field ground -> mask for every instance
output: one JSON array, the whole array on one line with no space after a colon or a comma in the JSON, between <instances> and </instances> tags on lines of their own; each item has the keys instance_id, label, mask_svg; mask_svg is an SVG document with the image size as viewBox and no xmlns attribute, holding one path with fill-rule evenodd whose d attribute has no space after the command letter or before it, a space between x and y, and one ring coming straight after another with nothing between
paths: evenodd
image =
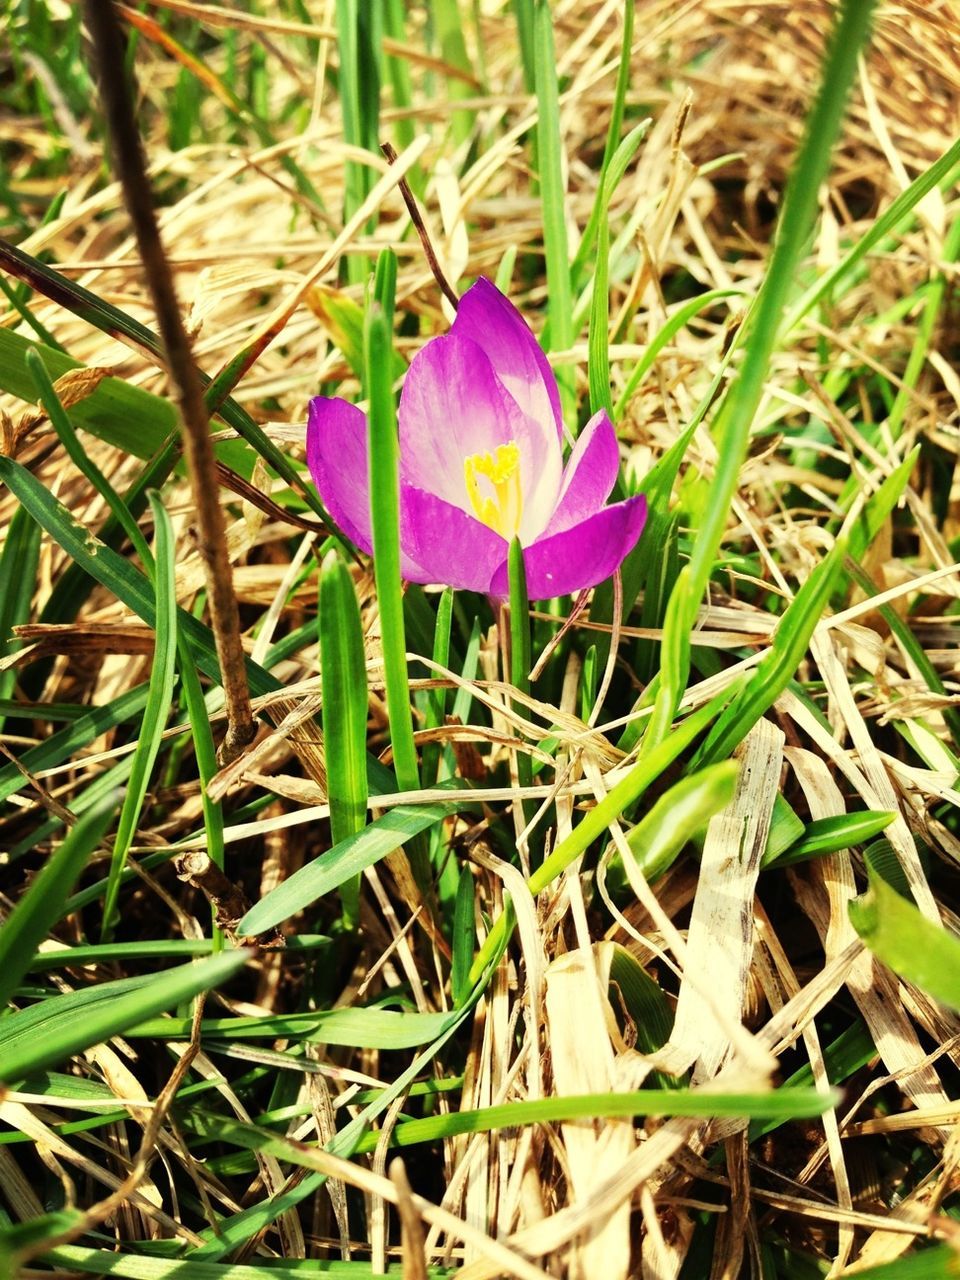
<instances>
[{"instance_id":1,"label":"field ground","mask_svg":"<svg viewBox=\"0 0 960 1280\"><path fill-rule=\"evenodd\" d=\"M107 1275L132 1280L280 1280L378 1275L673 1280L861 1274L899 1280L956 1275L958 1230L960 712L955 621L960 615L960 390L956 260L960 254L960 11L953 0L897 0L869 3L621 0L286 0L219 6L175 0L119 8L140 126L164 243L216 431L217 483L199 481L180 457L175 388L107 138L80 7L12 0L0 22L0 1008L0 1276ZM387 383L453 321L399 188L402 174L443 273L459 296L481 274L498 283L538 334L557 374L570 439L598 408L610 410L621 446L621 496L646 492L650 514L638 548L590 599L527 603L516 573L512 608L485 595L401 584L333 532L304 465L307 401L320 393L392 410ZM214 755L228 725L210 589L197 533L219 498L258 736L228 763Z\"/></svg>"}]
</instances>

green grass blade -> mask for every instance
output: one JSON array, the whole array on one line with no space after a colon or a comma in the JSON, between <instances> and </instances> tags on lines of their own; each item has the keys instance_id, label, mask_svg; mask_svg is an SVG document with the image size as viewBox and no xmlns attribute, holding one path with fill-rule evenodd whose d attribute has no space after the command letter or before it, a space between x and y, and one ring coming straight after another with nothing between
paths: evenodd
<instances>
[{"instance_id":1,"label":"green grass blade","mask_svg":"<svg viewBox=\"0 0 960 1280\"><path fill-rule=\"evenodd\" d=\"M366 764L366 740L368 693L362 624L353 581L338 552L332 548L323 561L320 578L320 653L325 756L332 842L335 846L364 828L367 818L368 790ZM350 929L359 924L360 876L354 876L340 884L345 922Z\"/></svg>"},{"instance_id":2,"label":"green grass blade","mask_svg":"<svg viewBox=\"0 0 960 1280\"><path fill-rule=\"evenodd\" d=\"M646 375L653 366L658 355L676 335L693 317L710 308L717 302L727 297L742 296L742 291L730 288L707 291L679 305L646 348L643 355L629 375L625 386L614 407L614 420L619 421L630 401L641 385Z\"/></svg>"},{"instance_id":3,"label":"green grass blade","mask_svg":"<svg viewBox=\"0 0 960 1280\"><path fill-rule=\"evenodd\" d=\"M140 714L146 703L148 686L143 684L126 691L107 705L85 710L85 714L48 738L25 751L20 758L21 765L31 772L36 773L63 763L104 733ZM0 803L27 785L22 773L11 763L0 768Z\"/></svg>"},{"instance_id":4,"label":"green grass blade","mask_svg":"<svg viewBox=\"0 0 960 1280\"><path fill-rule=\"evenodd\" d=\"M902 431L905 416L911 401L911 396L924 366L948 289L948 274L942 267L955 263L960 252L960 219L955 217L945 236L940 257L940 264L928 287L925 305L916 328L914 343L909 356L894 403L887 420L887 429L892 440L898 439Z\"/></svg>"},{"instance_id":5,"label":"green grass blade","mask_svg":"<svg viewBox=\"0 0 960 1280\"><path fill-rule=\"evenodd\" d=\"M848 903L848 911L852 924L865 945L884 964L900 976L955 1010L960 1010L960 939L950 932L926 919L913 903L909 902L870 867L868 862L869 887L866 893Z\"/></svg>"},{"instance_id":6,"label":"green grass blade","mask_svg":"<svg viewBox=\"0 0 960 1280\"><path fill-rule=\"evenodd\" d=\"M364 72L361 50L361 35L360 0L337 0L336 8L339 60L338 88L341 107L344 139L350 146L361 148L366 145L362 103ZM348 221L361 206L372 185L373 170L369 166L350 158L344 164L344 222ZM354 284L364 281L369 271L369 260L359 255L348 255L346 259L347 277Z\"/></svg>"},{"instance_id":7,"label":"green grass blade","mask_svg":"<svg viewBox=\"0 0 960 1280\"><path fill-rule=\"evenodd\" d=\"M646 879L653 880L667 871L688 841L705 828L712 817L729 804L734 795L739 768L735 761L723 761L682 779L661 796L645 816L628 834L627 841Z\"/></svg>"},{"instance_id":8,"label":"green grass blade","mask_svg":"<svg viewBox=\"0 0 960 1280\"><path fill-rule=\"evenodd\" d=\"M816 280L793 305L783 324L784 336L788 333L823 300L834 294L839 284L847 278L875 247L903 223L928 192L947 181L955 182L957 176L953 172L960 163L960 138L938 160L909 184L871 224L868 230L852 249L832 268Z\"/></svg>"},{"instance_id":9,"label":"green grass blade","mask_svg":"<svg viewBox=\"0 0 960 1280\"><path fill-rule=\"evenodd\" d=\"M730 754L769 707L776 701L794 675L807 649L812 635L843 571L846 545L844 540L839 540L806 580L781 618L769 649L742 690L723 712L691 765L694 769L724 758Z\"/></svg>"},{"instance_id":10,"label":"green grass blade","mask_svg":"<svg viewBox=\"0 0 960 1280\"><path fill-rule=\"evenodd\" d=\"M9 523L0 556L0 659L16 651L22 644L13 637L13 627L28 621L37 577L40 549L40 527L25 509L18 507ZM0 672L0 699L10 699L16 685L17 677L16 669L12 667ZM0 708L0 731L2 729L5 712Z\"/></svg>"},{"instance_id":11,"label":"green grass blade","mask_svg":"<svg viewBox=\"0 0 960 1280\"><path fill-rule=\"evenodd\" d=\"M520 693L528 694L530 688L529 675L532 665L532 659L529 608L523 551L519 538L515 537L510 544L508 556L510 651L510 677L513 687ZM521 788L529 787L533 780L531 760L528 754L520 750L516 755L517 780ZM530 801L523 805L526 822L532 818L534 809ZM523 714L522 704L514 703L515 709Z\"/></svg>"},{"instance_id":12,"label":"green grass blade","mask_svg":"<svg viewBox=\"0 0 960 1280\"><path fill-rule=\"evenodd\" d=\"M57 1065L75 1053L123 1033L156 1014L223 983L243 966L250 953L236 950L162 972L126 979L63 995L56 995L0 1020L0 1061L5 1082L13 1083L34 1072Z\"/></svg>"},{"instance_id":13,"label":"green grass blade","mask_svg":"<svg viewBox=\"0 0 960 1280\"><path fill-rule=\"evenodd\" d=\"M30 966L38 947L60 916L62 906L91 855L103 836L116 810L117 796L109 794L83 815L43 866L0 930L0 1008L5 1007Z\"/></svg>"},{"instance_id":14,"label":"green grass blade","mask_svg":"<svg viewBox=\"0 0 960 1280\"><path fill-rule=\"evenodd\" d=\"M807 825L802 836L783 852L768 860L765 855L762 865L763 869L773 866L780 868L824 856L870 841L893 822L897 815L891 811L868 811L838 815L815 820Z\"/></svg>"},{"instance_id":15,"label":"green grass blade","mask_svg":"<svg viewBox=\"0 0 960 1280\"><path fill-rule=\"evenodd\" d=\"M453 590L447 587L440 596L437 608L432 655L433 661L443 667L448 667L450 655L450 640L454 598ZM447 689L439 688L430 692L426 705L425 728L438 728L444 724L447 704ZM434 785L438 778L440 760L442 751L440 743L432 742L425 745L422 754L421 779L424 786Z\"/></svg>"},{"instance_id":16,"label":"green grass blade","mask_svg":"<svg viewBox=\"0 0 960 1280\"><path fill-rule=\"evenodd\" d=\"M447 65L472 77L473 71L463 36L464 22L460 0L432 0L431 9L440 56ZM454 142L459 145L469 137L474 123L475 111L465 108L455 108L449 115ZM447 93L451 102L470 97L475 91L475 87L461 76L448 75L446 81Z\"/></svg>"},{"instance_id":17,"label":"green grass blade","mask_svg":"<svg viewBox=\"0 0 960 1280\"><path fill-rule=\"evenodd\" d=\"M151 493L150 502L156 533L155 600L155 652L149 684L149 690L136 750L116 834L104 902L101 941L109 942L115 922L121 872L134 837L172 701L177 647L177 616L174 536L169 518L157 495Z\"/></svg>"},{"instance_id":18,"label":"green grass blade","mask_svg":"<svg viewBox=\"0 0 960 1280\"><path fill-rule=\"evenodd\" d=\"M414 739L407 667L400 561L397 420L390 373L392 344L382 307L374 301L367 314L365 330L365 349L369 403L369 447L370 491L377 499L370 505L375 576L380 613L386 696L397 781L402 791L419 788L419 773Z\"/></svg>"},{"instance_id":19,"label":"green grass blade","mask_svg":"<svg viewBox=\"0 0 960 1280\"><path fill-rule=\"evenodd\" d=\"M210 718L196 666L196 659L189 640L178 626L176 638L178 662L184 703L190 725L201 788L201 799L205 832L207 840L206 850L213 864L222 869L225 863L224 820L222 804L210 798L206 789L219 769ZM223 944L223 932L216 923L216 912L213 908L214 921L213 926L214 950L220 950Z\"/></svg>"},{"instance_id":20,"label":"green grass blade","mask_svg":"<svg viewBox=\"0 0 960 1280\"><path fill-rule=\"evenodd\" d=\"M563 178L562 143L559 115L559 98L552 9L548 0L533 0L535 82L538 104L537 134L544 245L548 292L549 346L551 350L568 350L573 344L573 307L565 212L566 191ZM574 389L571 369L565 368L556 371L565 417L570 421L574 408Z\"/></svg>"},{"instance_id":21,"label":"green grass blade","mask_svg":"<svg viewBox=\"0 0 960 1280\"><path fill-rule=\"evenodd\" d=\"M604 200L600 217L597 235L597 250L590 315L588 342L588 380L590 413L595 414L602 409L612 418L614 408L610 384L609 343L609 306L608 289L609 267L609 225L607 207Z\"/></svg>"},{"instance_id":22,"label":"green grass blade","mask_svg":"<svg viewBox=\"0 0 960 1280\"><path fill-rule=\"evenodd\" d=\"M907 456L883 481L867 502L850 530L848 542L849 554L853 561L860 563L869 547L888 519L905 491L920 455L920 445L917 445ZM858 492L855 487L851 493Z\"/></svg>"},{"instance_id":23,"label":"green grass blade","mask_svg":"<svg viewBox=\"0 0 960 1280\"><path fill-rule=\"evenodd\" d=\"M751 427L762 397L770 362L777 342L783 310L814 223L820 186L828 171L832 149L844 116L846 99L856 71L858 57L867 37L873 0L848 0L842 5L824 65L820 90L807 122L804 139L790 177L769 267L752 311L739 375L723 401L713 428L717 441L717 464L692 545L686 607L669 615L663 650L674 644L680 652L680 633L688 637L695 623L697 609L709 582L725 530L741 466L747 452ZM678 693L676 685L661 689L659 698L668 704ZM666 710L659 718L661 725L667 720Z\"/></svg>"},{"instance_id":24,"label":"green grass blade","mask_svg":"<svg viewBox=\"0 0 960 1280\"><path fill-rule=\"evenodd\" d=\"M153 628L157 622L154 593L147 579L129 561L101 543L60 504L31 473L10 458L0 456L0 478L48 534L87 572ZM199 668L214 681L221 681L213 638L208 628L184 610L178 612L178 622L193 643ZM247 669L251 692L255 695L278 691L281 687L279 682L259 665L247 660Z\"/></svg>"},{"instance_id":25,"label":"green grass blade","mask_svg":"<svg viewBox=\"0 0 960 1280\"><path fill-rule=\"evenodd\" d=\"M355 833L347 836L322 856L300 868L252 907L243 918L238 928L242 935L258 934L287 919L346 883L456 810L457 806L452 804L430 805L404 805L389 809L383 816Z\"/></svg>"},{"instance_id":26,"label":"green grass blade","mask_svg":"<svg viewBox=\"0 0 960 1280\"><path fill-rule=\"evenodd\" d=\"M127 507L111 484L92 460L81 444L38 352L33 348L26 353L26 365L35 385L39 397L62 444L74 464L105 500L118 524L122 527L146 570L151 571L153 561L147 542Z\"/></svg>"},{"instance_id":27,"label":"green grass blade","mask_svg":"<svg viewBox=\"0 0 960 1280\"><path fill-rule=\"evenodd\" d=\"M635 20L635 5L626 3L623 7L623 26L619 64L603 157L598 177L597 195L571 267L572 281L578 282L597 236L599 226L605 218L610 199L631 158L649 126L649 121L637 126L631 133L632 144L628 146L622 168L617 173L614 159L621 147L620 132L623 124L626 95L630 79L631 50Z\"/></svg>"}]
</instances>

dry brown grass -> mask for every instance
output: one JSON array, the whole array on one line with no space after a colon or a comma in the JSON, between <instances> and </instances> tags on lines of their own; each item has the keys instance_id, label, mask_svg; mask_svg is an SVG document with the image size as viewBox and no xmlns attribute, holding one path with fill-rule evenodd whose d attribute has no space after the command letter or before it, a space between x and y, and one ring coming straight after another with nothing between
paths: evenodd
<instances>
[{"instance_id":1,"label":"dry brown grass","mask_svg":"<svg viewBox=\"0 0 960 1280\"><path fill-rule=\"evenodd\" d=\"M701 862L683 860L652 888L634 879L636 903L602 921L576 864L534 903L517 868L484 841L484 823L450 829L456 852L473 868L478 902L493 919L509 892L517 906L519 939L477 1009L463 1086L438 1105L463 1110L546 1096L637 1089L658 1066L728 1091L766 1090L801 1039L818 1084L826 1081L815 1015L835 1002L866 1020L878 1052L834 1112L748 1145L744 1122L688 1119L506 1129L445 1140L436 1170L411 1160L413 1181L443 1193L437 1209L388 1176L392 1107L373 1157L330 1166L330 1194L286 1214L252 1252L335 1258L357 1218L345 1216L344 1182L363 1191L374 1270L398 1250L386 1203L404 1209L407 1277L418 1277L414 1223L423 1223L425 1257L454 1261L463 1280L497 1276L678 1277L702 1202L721 1216L710 1277L758 1274L759 1240L775 1234L842 1267L891 1260L944 1225L937 1215L956 1182L955 1109L940 1065L960 1066L960 1021L917 988L900 982L860 948L845 911L860 863L843 853L784 874L769 899L756 875L778 788L813 818L845 812L851 799L899 814L888 834L923 912L954 924L952 877L960 845L941 804L960 804L947 754L926 768L900 756L890 724L909 727L936 757L944 706L960 705L955 648L957 493L938 494L931 445L952 463L960 439L954 303L945 307L897 439L865 447L869 370L900 387L918 307L883 318L938 270L956 276L942 249L959 201L931 193L915 226L871 256L867 275L802 326L773 368L754 449L743 471L726 544L753 559L702 612L702 648L753 652L690 688L687 703L697 705L755 663L771 635L772 613L751 589L759 565L764 592L790 599L832 539L825 526L848 468L868 493L921 441L925 456L906 501L912 525L887 523L865 564L885 598L910 622L947 686L947 698L932 695L870 598L820 623L802 675L822 682L828 731L790 691L745 742L745 776L733 808L710 825ZM295 97L313 100L310 129L266 147L224 140L222 105L208 94L201 110L210 141L170 153L164 140L168 101L180 73L172 54L141 38L137 60L162 227L200 366L214 374L294 297L302 300L234 394L297 457L308 398L335 380L346 397L360 392L309 291L336 285L344 161L339 106L322 69L336 64L332 4L315 4L309 42L300 23L224 12L243 63L256 45L266 51L272 115ZM754 293L817 74L832 6L819 3L640 0L628 102L654 122L615 199L611 223L638 251L635 271L611 285L614 394L667 315L681 280ZM536 260L542 234L526 136L537 110L523 86L510 7L481 4L486 91L475 89L476 147L455 149L447 128L451 108L418 34L408 50L427 187L423 206L440 258L452 280L493 273L511 245ZM814 254L824 270L960 131L960 9L948 1L883 4L834 165ZM276 671L285 687L256 746L220 779L232 807L271 792L276 802L227 836L231 864L254 899L325 847L325 772L315 732L317 650L309 644ZM501 680L500 637L487 634L472 692L486 722L436 731L455 747L464 778L520 751L557 763L556 782L530 794L557 802L556 842L571 830L577 806L606 794L625 768L615 742L630 705L593 728L581 721L575 655L558 705L523 704ZM63 211L20 245L145 323L152 322L126 216L87 120L61 120L77 139ZM561 0L555 11L572 244L592 207L617 61L620 3ZM446 958L412 884L383 866L366 874L362 947L334 998L342 1008L402 986L421 1012L444 1007ZM309 536L225 492L235 587L253 656L313 613L317 587ZM99 587L69 631L33 626L7 667L54 654L42 701L106 704L149 674L150 632ZM673 441L709 384L744 302L735 296L677 335L631 403L621 433L630 465L642 473ZM129 1154L123 1125L64 1140L50 1102L6 1100L0 1117L31 1135L40 1161L85 1208L123 1177ZM393 246L400 259L398 306L420 329L397 344L408 355L448 322L396 189L377 200L376 230L348 236L349 254ZM607 996L614 945L650 966L677 1001L675 1032L657 1056L638 1054ZM44 810L60 815L87 783L134 745L110 732L65 764L33 775L0 824L0 843L14 844ZM303 1078L310 1114L290 1124L293 1138L326 1137L358 1086L393 1076L377 1051L311 1047L319 1073ZM54 305L37 298L33 312L76 359L163 394L163 370ZM261 1154L257 1174L220 1180L194 1164L174 1124L160 1138L161 1159L223 1214L286 1185L291 1167ZM142 937L201 937L203 903L166 871L144 876L128 907ZM87 526L99 526L106 510L39 422L19 444L18 456ZM864 1139L903 1124L929 1149L929 1172L891 1208L862 1153ZM159 1164L109 1225L119 1241L193 1233L179 1224ZM139 834L135 854L166 847L199 826L199 785L174 773L154 792L163 816ZM122 1044L90 1051L76 1069L106 1081L139 1124L154 1073ZM296 1008L298 974L267 953L245 999L223 1003L239 1014ZM188 490L179 479L164 490L179 541L177 598L190 608L201 585ZM361 565L355 580L369 626L372 751L386 743L372 577ZM15 1219L41 1213L21 1147L0 1147L0 1178ZM138 472L138 460L85 436L91 455L121 492ZM49 146L40 119L0 122L0 139L40 158ZM34 618L66 565L65 553L44 540ZM280 162L292 155L324 197L325 213L307 208ZM825 418L833 439L799 461L792 437L812 418ZM512 296L534 321L544 301L544 276L533 270ZM841 370L860 388L858 417L840 409L826 384ZM701 430L687 463L710 477L715 445ZM572 352L556 354L586 387L585 328ZM40 205L63 179L23 178L21 192ZM885 1116L866 1105L887 1082L904 1113ZM413 682L464 682L417 660ZM933 892L916 840L929 846L941 888ZM148 7L197 14L202 6L159 0ZM212 1076L222 1062L201 1052L194 1068ZM0 492L0 529L12 518L14 499ZM64 983L87 984L90 970L64 970ZM25 406L8 396L0 404L15 423ZM244 1113L224 1082L219 1105ZM7 871L5 893L15 899L22 876ZM221 74L221 44L204 61ZM707 1163L721 1142L726 1162Z\"/></svg>"}]
</instances>

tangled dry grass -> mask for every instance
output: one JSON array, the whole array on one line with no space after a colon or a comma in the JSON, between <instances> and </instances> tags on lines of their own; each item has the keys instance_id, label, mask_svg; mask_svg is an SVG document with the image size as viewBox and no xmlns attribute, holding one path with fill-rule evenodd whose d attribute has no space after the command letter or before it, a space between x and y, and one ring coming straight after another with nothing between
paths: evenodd
<instances>
[{"instance_id":1,"label":"tangled dry grass","mask_svg":"<svg viewBox=\"0 0 960 1280\"><path fill-rule=\"evenodd\" d=\"M960 703L956 664L958 381L954 263L944 248L959 212L956 192L931 191L911 225L873 250L860 277L799 322L778 352L732 512L724 567L694 640L703 661L687 702L697 706L756 664L783 609L834 539L840 495L851 480L866 498L921 445L913 482L862 562L874 585L820 622L798 678L815 691L824 720L791 688L745 742L736 805L710 826L699 862L688 857L626 907L597 899L596 859L576 863L534 902L521 875L486 829L512 797L516 832L526 824L515 786L489 792L486 818L452 819L446 835L475 878L478 943L511 895L519 937L476 1010L459 1086L437 1096L440 1111L642 1087L658 1069L733 1092L756 1092L808 1062L813 1084L825 1084L824 1038L859 1017L874 1044L834 1110L759 1137L740 1121L689 1117L533 1126L451 1136L407 1160L419 1198L388 1177L391 1137L404 1109L403 1094L384 1113L370 1159L329 1165L329 1190L288 1211L238 1259L348 1257L371 1258L374 1275L400 1250L387 1202L401 1207L404 1276L423 1275L416 1258L456 1265L463 1280L499 1275L650 1276L758 1274L771 1239L840 1268L890 1262L930 1235L956 1231L941 1212L954 1195L960 1022L917 986L901 982L860 947L846 912L862 863L845 852L764 878L729 863L737 849L763 850L778 791L811 820L861 805L898 814L886 833L923 913L956 925L957 789L942 714ZM310 5L311 19L156 0L146 14L196 19L207 76L192 142L169 149L170 103L184 68L142 23L137 53L144 129L166 242L200 366L213 375L287 310L291 313L233 394L293 457L302 457L306 400L328 386L351 398L361 390L330 317L330 297L362 301L362 287L338 284L339 259L393 246L399 258L397 349L408 356L449 323L387 162L347 146L329 72L337 66L333 2ZM628 99L632 117L651 116L650 132L614 195L610 222L624 265L610 281L614 398L664 322L695 292L729 291L666 344L619 424L627 467L641 475L673 443L706 392L766 265L774 222L821 64L830 4L639 0ZM414 5L401 57L415 86L412 108L384 107L382 132L410 120L427 227L451 281L495 274L506 251L519 250L511 295L535 324L545 299L540 205L529 146L537 103L525 89L510 6L480 3L465 32L476 79L451 103ZM960 132L960 10L947 0L881 5L830 178L812 258L826 272ZM624 773L616 728L630 721L632 696L591 722L580 695L581 660L572 649L554 702L518 700L501 675L501 634L486 630L475 676L410 665L414 691L438 679L471 695L474 717L430 732L455 751L461 779L487 781L520 751L550 764L557 843ZM95 117L79 118L51 83L46 91L71 158L55 166L48 119L0 121L16 187L35 224L19 246L147 325L154 323L117 184L106 179ZM273 721L215 789L234 810L271 796L258 815L227 830L230 872L253 901L328 846L314 639L275 668L285 690L258 700ZM26 672L50 657L36 703L109 705L150 675L153 633L100 586L68 627L35 621L69 560L44 538L30 624L3 668ZM236 594L252 656L312 618L318 589L313 536L290 526L301 505L259 465L247 476L274 506L224 489ZM320 984L331 1007L346 1008L400 989L422 1014L447 1008L445 949L412 885L391 864L366 871L361 948ZM554 7L572 252L593 205L620 47L620 0L563 0ZM130 1169L130 1124L64 1138L61 1112L45 1099L2 1103L0 1117L32 1138L29 1146L0 1146L0 1179L14 1219L40 1216L35 1170L86 1210ZM163 1129L158 1162L107 1226L115 1241L198 1238L203 1219L170 1206L173 1187L226 1214L284 1189L297 1172L269 1153L235 1171L205 1172L175 1121ZM289 1137L326 1139L363 1090L394 1079L402 1054L310 1044ZM136 742L114 728L59 765L29 773L0 823L0 843L12 851L47 817L70 818L71 800ZM41 414L4 396L7 448L90 529L102 525L106 505L68 461ZM76 361L163 396L166 375L142 352L37 296L31 312ZM204 899L166 866L142 872L124 910L130 939L202 938ZM201 825L201 791L172 743L132 858L168 849ZM656 1054L640 1053L610 973L622 948L657 976L677 1013L670 1040ZM73 1070L106 1083L138 1126L164 1078L134 1042L87 1051ZM255 981L212 1014L268 1016L301 1008L306 973L294 953L261 952ZM277 138L263 147L227 127L217 85L228 74L227 33L238 79L253 58L267 62L265 111ZM203 585L188 487L177 478L163 492L178 537L177 599L192 608ZM192 1069L217 1083L220 1108L244 1121L248 1112L220 1072L275 1062L286 1041L231 1045L232 1062L201 1049ZM372 677L370 750L387 745L372 573L356 565ZM381 179L366 215L345 232L339 219L346 161L359 159ZM122 493L142 460L87 434L89 454ZM934 692L878 606L878 593L911 627L946 690ZM947 288L919 372L908 367L930 280ZM716 445L703 427L686 455L691 476L712 477ZM881 383L898 406L899 430L871 443ZM632 639L659 636L636 615L623 630L619 679L632 680ZM688 1253L702 1211L719 1216L711 1259ZM3 871L8 907L47 843ZM63 989L121 973L109 965L61 969ZM586 328L571 350L554 355L586 388ZM322 209L294 187L283 160L292 158L323 197ZM366 1232L356 1239L345 1183L364 1193ZM474 113L471 134L458 144L448 130L453 108ZM83 940L83 918L69 916L49 950ZM307 129L282 125L293 101L312 103ZM49 223L36 217L67 181L66 200ZM3 740L10 760L37 740L23 733ZM9 526L16 500L0 491L0 529ZM12 307L0 323L23 328Z\"/></svg>"}]
</instances>

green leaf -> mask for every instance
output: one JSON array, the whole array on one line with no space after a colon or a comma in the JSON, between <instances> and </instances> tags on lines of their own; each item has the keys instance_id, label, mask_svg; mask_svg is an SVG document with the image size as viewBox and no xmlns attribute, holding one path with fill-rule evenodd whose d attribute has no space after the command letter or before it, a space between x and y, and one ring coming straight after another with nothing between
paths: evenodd
<instances>
[{"instance_id":1,"label":"green leaf","mask_svg":"<svg viewBox=\"0 0 960 1280\"><path fill-rule=\"evenodd\" d=\"M806 827L802 836L782 853L763 862L763 869L773 866L779 868L826 855L864 843L883 831L896 817L895 812L866 810L862 812L838 815L812 821Z\"/></svg>"},{"instance_id":2,"label":"green leaf","mask_svg":"<svg viewBox=\"0 0 960 1280\"><path fill-rule=\"evenodd\" d=\"M775 796L773 810L765 848L761 861L762 867L773 863L803 836L805 827L793 808L779 792Z\"/></svg>"},{"instance_id":3,"label":"green leaf","mask_svg":"<svg viewBox=\"0 0 960 1280\"><path fill-rule=\"evenodd\" d=\"M171 403L119 378L107 377L100 382L92 393L71 407L71 417L97 438L142 458L149 458L177 428L176 410ZM37 343L7 328L0 328L0 389L28 403L36 399L35 385L26 365L26 354L31 351L37 352L50 376L55 379L70 371L84 367L81 363L49 347Z\"/></svg>"},{"instance_id":4,"label":"green leaf","mask_svg":"<svg viewBox=\"0 0 960 1280\"><path fill-rule=\"evenodd\" d=\"M610 985L616 987L617 995L636 1027L636 1048L641 1053L653 1053L667 1043L673 1028L674 1018L672 1009L664 991L650 976L635 957L624 947L618 944L608 944L613 947L609 973Z\"/></svg>"},{"instance_id":5,"label":"green leaf","mask_svg":"<svg viewBox=\"0 0 960 1280\"><path fill-rule=\"evenodd\" d=\"M254 905L241 920L237 930L243 935L259 934L308 906L377 862L456 810L458 805L448 804L397 806L358 832L344 839L319 858L303 866Z\"/></svg>"},{"instance_id":6,"label":"green leaf","mask_svg":"<svg viewBox=\"0 0 960 1280\"><path fill-rule=\"evenodd\" d=\"M960 1010L960 939L950 932L926 919L915 905L905 899L868 865L869 891L848 903L848 913L854 928L864 943L877 958L900 976L955 1010Z\"/></svg>"},{"instance_id":7,"label":"green leaf","mask_svg":"<svg viewBox=\"0 0 960 1280\"><path fill-rule=\"evenodd\" d=\"M60 1064L73 1054L121 1034L155 1014L221 984L241 968L250 954L245 951L232 951L166 971L104 984L68 994L51 996L30 1007L0 1019L0 1061L5 1082L14 1083L30 1073Z\"/></svg>"},{"instance_id":8,"label":"green leaf","mask_svg":"<svg viewBox=\"0 0 960 1280\"><path fill-rule=\"evenodd\" d=\"M77 822L54 853L47 860L0 930L0 1008L6 1006L23 976L29 969L37 949L59 917L64 903L92 853L104 834L116 809L118 797L111 793L89 809Z\"/></svg>"}]
</instances>

